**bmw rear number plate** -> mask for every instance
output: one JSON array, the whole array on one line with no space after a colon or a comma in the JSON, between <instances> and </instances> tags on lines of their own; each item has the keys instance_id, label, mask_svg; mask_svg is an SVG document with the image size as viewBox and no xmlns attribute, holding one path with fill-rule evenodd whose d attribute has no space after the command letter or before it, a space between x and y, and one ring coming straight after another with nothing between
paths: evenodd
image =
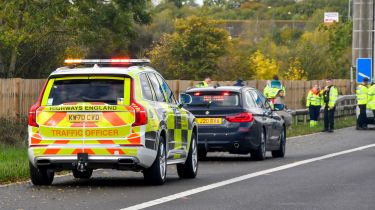
<instances>
[{"instance_id":1,"label":"bmw rear number plate","mask_svg":"<svg viewBox=\"0 0 375 210\"><path fill-rule=\"evenodd\" d=\"M198 124L216 124L214 125L222 124L222 118L198 118L196 119Z\"/></svg>"},{"instance_id":2,"label":"bmw rear number plate","mask_svg":"<svg viewBox=\"0 0 375 210\"><path fill-rule=\"evenodd\" d=\"M73 123L78 122L97 122L101 120L102 118L102 113L68 113L67 115L69 122Z\"/></svg>"}]
</instances>

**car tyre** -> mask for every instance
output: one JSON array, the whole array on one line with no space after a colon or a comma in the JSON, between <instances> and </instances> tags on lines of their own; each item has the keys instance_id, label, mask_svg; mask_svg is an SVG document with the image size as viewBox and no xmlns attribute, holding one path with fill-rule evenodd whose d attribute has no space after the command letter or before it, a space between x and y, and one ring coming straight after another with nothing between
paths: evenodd
<instances>
[{"instance_id":1,"label":"car tyre","mask_svg":"<svg viewBox=\"0 0 375 210\"><path fill-rule=\"evenodd\" d=\"M72 172L74 177L80 179L89 179L92 175L93 171L92 169L88 170L82 172L76 169L73 169Z\"/></svg>"},{"instance_id":2,"label":"car tyre","mask_svg":"<svg viewBox=\"0 0 375 210\"><path fill-rule=\"evenodd\" d=\"M143 171L145 181L149 184L154 185L161 185L165 183L167 170L167 160L165 143L164 138L160 136L158 149L156 158L153 164L148 168Z\"/></svg>"},{"instance_id":3,"label":"car tyre","mask_svg":"<svg viewBox=\"0 0 375 210\"><path fill-rule=\"evenodd\" d=\"M272 156L275 158L283 158L285 155L286 145L286 141L285 128L284 128L279 137L280 142L280 146L278 150L274 151L272 151Z\"/></svg>"},{"instance_id":4,"label":"car tyre","mask_svg":"<svg viewBox=\"0 0 375 210\"><path fill-rule=\"evenodd\" d=\"M189 148L188 156L184 164L177 164L177 172L180 178L189 178L191 179L196 177L198 170L198 153L197 144L196 135L197 134L193 133L190 145L190 150Z\"/></svg>"},{"instance_id":5,"label":"car tyre","mask_svg":"<svg viewBox=\"0 0 375 210\"><path fill-rule=\"evenodd\" d=\"M266 134L264 130L261 133L260 145L259 145L258 149L254 150L253 149L250 153L251 155L251 158L255 160L260 161L264 160L266 156Z\"/></svg>"},{"instance_id":6,"label":"car tyre","mask_svg":"<svg viewBox=\"0 0 375 210\"><path fill-rule=\"evenodd\" d=\"M30 176L31 182L35 185L39 185L37 186L44 185L51 185L53 181L54 177L54 171L50 169L37 168L30 162L29 161Z\"/></svg>"}]
</instances>

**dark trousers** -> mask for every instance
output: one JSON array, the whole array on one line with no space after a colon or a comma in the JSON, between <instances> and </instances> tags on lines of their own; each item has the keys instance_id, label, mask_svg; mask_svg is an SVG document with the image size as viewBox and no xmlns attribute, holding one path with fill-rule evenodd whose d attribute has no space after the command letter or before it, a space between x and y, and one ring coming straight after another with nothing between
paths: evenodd
<instances>
[{"instance_id":1,"label":"dark trousers","mask_svg":"<svg viewBox=\"0 0 375 210\"><path fill-rule=\"evenodd\" d=\"M320 113L320 110L321 106L315 106L311 105L310 104L309 109L310 120L317 121L318 121Z\"/></svg>"},{"instance_id":2,"label":"dark trousers","mask_svg":"<svg viewBox=\"0 0 375 210\"><path fill-rule=\"evenodd\" d=\"M334 128L334 119L335 107L329 110L328 107L328 105L325 105L324 112L324 126L325 130L333 130Z\"/></svg>"},{"instance_id":3,"label":"dark trousers","mask_svg":"<svg viewBox=\"0 0 375 210\"><path fill-rule=\"evenodd\" d=\"M362 104L364 105L358 105L360 111L357 121L357 127L360 128L365 128L367 127L367 123L366 108L366 104Z\"/></svg>"}]
</instances>

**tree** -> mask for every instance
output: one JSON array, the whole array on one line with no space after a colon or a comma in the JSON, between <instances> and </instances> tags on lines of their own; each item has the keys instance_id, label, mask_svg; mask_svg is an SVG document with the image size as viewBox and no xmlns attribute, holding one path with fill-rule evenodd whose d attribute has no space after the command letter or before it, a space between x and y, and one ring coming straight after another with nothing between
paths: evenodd
<instances>
[{"instance_id":1,"label":"tree","mask_svg":"<svg viewBox=\"0 0 375 210\"><path fill-rule=\"evenodd\" d=\"M149 54L153 65L165 72L168 78L189 79L202 79L207 76L211 76L217 74L217 60L227 52L227 47L229 43L228 34L224 29L216 27L219 22L205 17L192 16L185 19L178 19L175 24L176 31L172 34L165 34L160 42L156 44ZM164 64L168 61L168 65Z\"/></svg>"},{"instance_id":2,"label":"tree","mask_svg":"<svg viewBox=\"0 0 375 210\"><path fill-rule=\"evenodd\" d=\"M301 63L298 58L290 58L289 61L289 66L288 70L285 74L283 78L287 80L306 80L307 78L307 76L301 65Z\"/></svg>"},{"instance_id":3,"label":"tree","mask_svg":"<svg viewBox=\"0 0 375 210\"><path fill-rule=\"evenodd\" d=\"M43 74L49 73L49 69L45 69L41 73L39 68L50 67L54 68L61 64L67 48L73 46L80 51L85 53L85 56L106 57L119 53L124 54L128 53L127 46L135 36L133 29L133 24L145 24L150 22L151 18L147 10L146 4L146 0L134 1L110 0L112 1L70 0L41 1L19 0L17 1L0 1L0 69L1 77L13 77L17 76L28 77L37 77Z\"/></svg>"},{"instance_id":4,"label":"tree","mask_svg":"<svg viewBox=\"0 0 375 210\"><path fill-rule=\"evenodd\" d=\"M251 55L250 60L250 69L253 69L254 73L254 78L252 79L263 80L267 80L272 79L273 76L278 74L279 70L279 67L276 61L276 60L269 58L266 57L260 50L257 51Z\"/></svg>"}]
</instances>

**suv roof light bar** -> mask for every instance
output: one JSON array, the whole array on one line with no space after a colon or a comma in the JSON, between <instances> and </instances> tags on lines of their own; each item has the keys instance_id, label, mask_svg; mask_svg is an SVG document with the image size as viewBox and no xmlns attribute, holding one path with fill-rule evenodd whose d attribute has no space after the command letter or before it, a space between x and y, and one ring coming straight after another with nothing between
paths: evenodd
<instances>
[{"instance_id":1,"label":"suv roof light bar","mask_svg":"<svg viewBox=\"0 0 375 210\"><path fill-rule=\"evenodd\" d=\"M151 63L149 59L66 59L65 62L67 64L74 65L93 65L97 64L98 65L102 64L107 65L143 65Z\"/></svg>"}]
</instances>

